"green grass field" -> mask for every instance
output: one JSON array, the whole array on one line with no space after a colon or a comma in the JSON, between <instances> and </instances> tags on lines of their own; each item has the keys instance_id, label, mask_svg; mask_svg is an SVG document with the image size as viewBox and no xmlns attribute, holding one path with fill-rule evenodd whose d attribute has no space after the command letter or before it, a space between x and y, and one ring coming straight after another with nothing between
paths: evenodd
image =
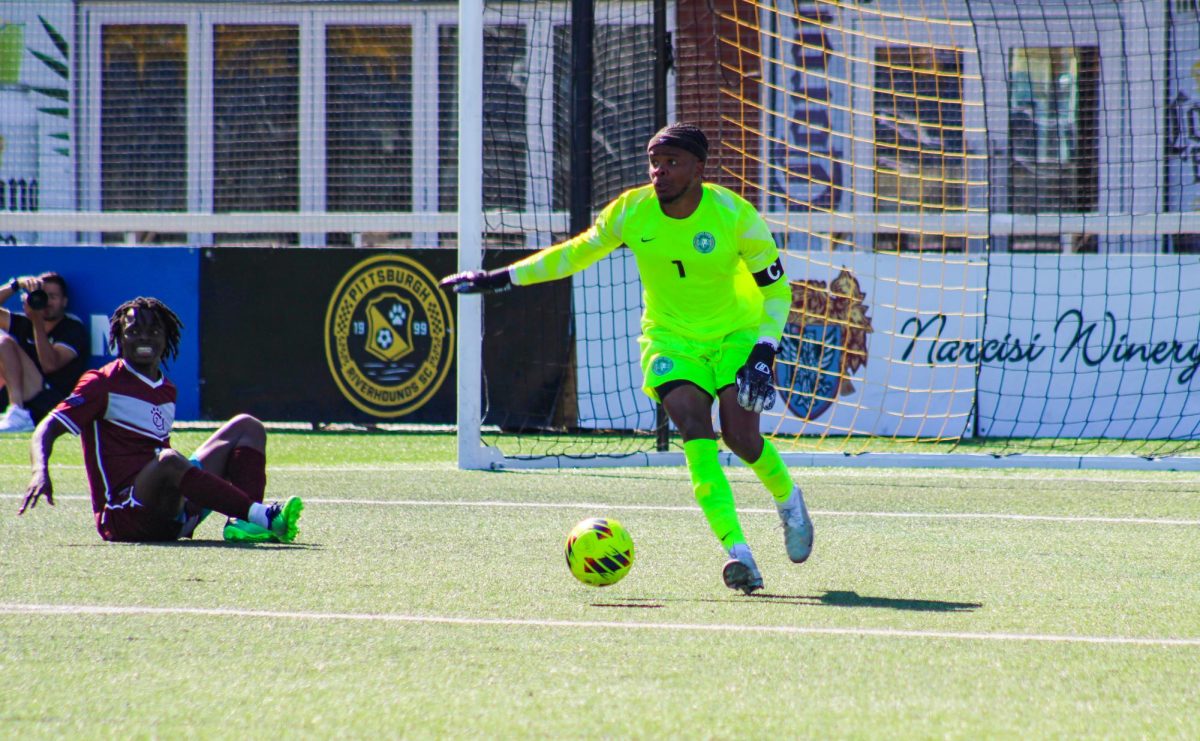
<instances>
[{"instance_id":1,"label":"green grass field","mask_svg":"<svg viewBox=\"0 0 1200 741\"><path fill-rule=\"evenodd\" d=\"M215 518L201 525L196 541L165 545L105 544L93 529L77 441L63 437L53 459L58 505L15 516L28 475L26 436L0 434L0 738L296 737L927 738L1200 737L1200 489L1194 474L1042 471L799 470L817 526L815 556L801 567L788 563L769 497L745 468L730 469L746 532L767 580L764 594L744 598L720 584L721 554L694 503L682 468L487 473L456 470L452 435L278 432L270 437L268 499L298 494L308 503L296 545L227 546ZM634 535L638 557L629 578L608 589L587 588L569 577L560 550L573 523L592 514L618 517ZM208 433L192 430L175 436L175 446L189 453Z\"/></svg>"}]
</instances>

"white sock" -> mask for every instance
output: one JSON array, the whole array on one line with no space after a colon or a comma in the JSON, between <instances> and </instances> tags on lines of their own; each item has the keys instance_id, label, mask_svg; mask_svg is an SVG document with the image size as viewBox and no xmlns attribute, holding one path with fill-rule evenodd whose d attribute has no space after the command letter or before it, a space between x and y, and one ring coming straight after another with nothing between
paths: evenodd
<instances>
[{"instance_id":1,"label":"white sock","mask_svg":"<svg viewBox=\"0 0 1200 741\"><path fill-rule=\"evenodd\" d=\"M250 522L264 528L269 528L270 524L267 516L268 506L253 501L250 505L249 517L248 518Z\"/></svg>"},{"instance_id":2,"label":"white sock","mask_svg":"<svg viewBox=\"0 0 1200 741\"><path fill-rule=\"evenodd\" d=\"M752 562L752 557L750 554L750 550L747 544L739 543L731 547L728 552L731 559L747 562L747 561Z\"/></svg>"}]
</instances>

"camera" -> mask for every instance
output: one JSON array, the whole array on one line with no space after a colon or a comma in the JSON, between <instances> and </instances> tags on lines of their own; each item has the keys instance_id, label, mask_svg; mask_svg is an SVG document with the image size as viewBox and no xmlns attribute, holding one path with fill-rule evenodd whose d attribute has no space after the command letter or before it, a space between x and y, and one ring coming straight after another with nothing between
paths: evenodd
<instances>
[{"instance_id":1,"label":"camera","mask_svg":"<svg viewBox=\"0 0 1200 741\"><path fill-rule=\"evenodd\" d=\"M48 296L45 290L39 288L27 293L24 298L26 302L31 309L40 310L45 308L48 302Z\"/></svg>"}]
</instances>

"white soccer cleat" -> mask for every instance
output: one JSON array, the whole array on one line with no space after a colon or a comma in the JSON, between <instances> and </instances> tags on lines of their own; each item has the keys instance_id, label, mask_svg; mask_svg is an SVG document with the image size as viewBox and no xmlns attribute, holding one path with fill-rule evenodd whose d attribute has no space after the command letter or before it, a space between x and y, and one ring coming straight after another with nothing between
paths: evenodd
<instances>
[{"instance_id":1,"label":"white soccer cleat","mask_svg":"<svg viewBox=\"0 0 1200 741\"><path fill-rule=\"evenodd\" d=\"M747 545L739 544L732 547L729 552L730 559L724 564L722 573L723 581L728 588L741 591L747 595L763 588L763 579Z\"/></svg>"},{"instance_id":2,"label":"white soccer cleat","mask_svg":"<svg viewBox=\"0 0 1200 741\"><path fill-rule=\"evenodd\" d=\"M789 558L794 563L802 563L807 560L811 553L813 545L814 529L805 504L802 492L799 486L795 486L792 493L784 503L777 503L777 509L784 529L785 545Z\"/></svg>"}]
</instances>

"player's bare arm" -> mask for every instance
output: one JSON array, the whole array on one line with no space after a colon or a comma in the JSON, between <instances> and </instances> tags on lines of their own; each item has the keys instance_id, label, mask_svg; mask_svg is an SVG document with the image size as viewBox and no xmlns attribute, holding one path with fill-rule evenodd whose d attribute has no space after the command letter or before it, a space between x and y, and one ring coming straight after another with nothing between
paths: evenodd
<instances>
[{"instance_id":1,"label":"player's bare arm","mask_svg":"<svg viewBox=\"0 0 1200 741\"><path fill-rule=\"evenodd\" d=\"M54 506L52 482L49 473L49 462L55 441L69 430L52 415L48 415L36 428L32 437L30 450L32 470L32 476L18 514L24 514L26 510L34 508L40 498L44 496L48 504Z\"/></svg>"}]
</instances>

